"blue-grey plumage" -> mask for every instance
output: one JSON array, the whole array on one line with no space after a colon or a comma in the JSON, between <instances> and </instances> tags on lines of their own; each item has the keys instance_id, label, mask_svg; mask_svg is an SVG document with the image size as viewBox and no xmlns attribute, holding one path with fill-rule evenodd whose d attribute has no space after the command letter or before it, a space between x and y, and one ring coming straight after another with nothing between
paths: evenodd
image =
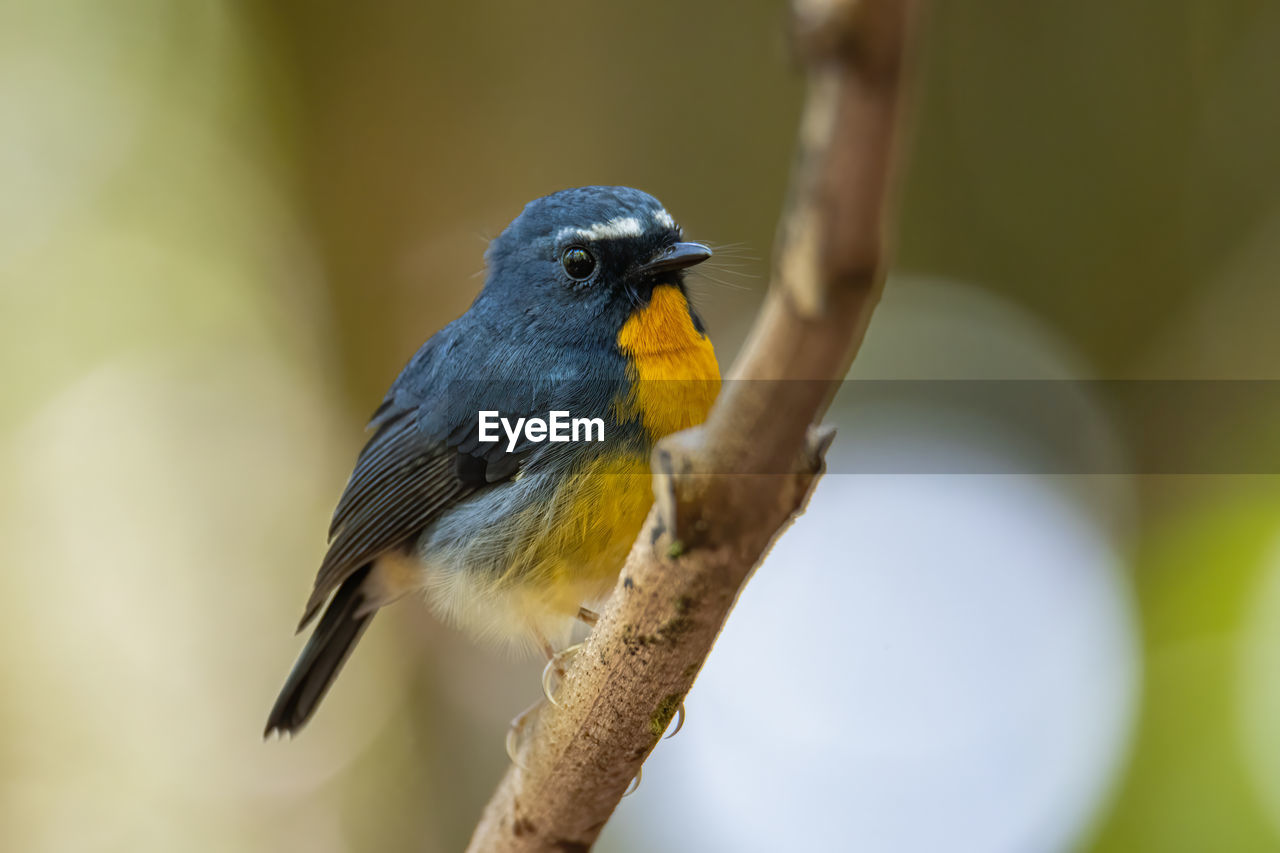
<instances>
[{"instance_id":1,"label":"blue-grey plumage","mask_svg":"<svg viewBox=\"0 0 1280 853\"><path fill-rule=\"evenodd\" d=\"M719 373L710 343L683 290L683 270L711 255L702 245L683 242L682 232L656 198L625 187L583 187L536 199L494 240L486 254L487 283L468 311L428 340L398 376L369 425L374 429L333 515L331 540L299 629L328 605L269 716L267 731L296 731L309 718L377 609L409 593L422 593L439 614L477 635L545 649L565 640L580 606L606 596L652 501L647 461L652 444L661 435L702 421L718 389ZM564 411L605 424L603 442L484 441L477 417L483 409L514 419Z\"/></svg>"}]
</instances>

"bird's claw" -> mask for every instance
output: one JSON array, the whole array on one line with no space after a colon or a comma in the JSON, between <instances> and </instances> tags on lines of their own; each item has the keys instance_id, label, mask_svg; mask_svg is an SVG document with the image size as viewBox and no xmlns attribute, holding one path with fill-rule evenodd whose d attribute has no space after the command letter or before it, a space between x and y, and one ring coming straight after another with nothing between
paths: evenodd
<instances>
[{"instance_id":1,"label":"bird's claw","mask_svg":"<svg viewBox=\"0 0 1280 853\"><path fill-rule=\"evenodd\" d=\"M676 722L673 730L666 734L663 739L670 739L677 735L684 725L686 715L684 702L682 700L676 711Z\"/></svg>"},{"instance_id":2,"label":"bird's claw","mask_svg":"<svg viewBox=\"0 0 1280 853\"><path fill-rule=\"evenodd\" d=\"M553 682L557 679L563 679L567 669L567 661L571 660L583 647L584 643L578 643L567 647L551 656L543 670L542 679L542 685L545 698L552 706L561 707L554 695L557 685Z\"/></svg>"},{"instance_id":3,"label":"bird's claw","mask_svg":"<svg viewBox=\"0 0 1280 853\"><path fill-rule=\"evenodd\" d=\"M528 769L519 759L520 738L524 731L530 718L536 714L544 704L543 700L538 700L512 719L507 733L505 742L507 754L512 762L522 770Z\"/></svg>"}]
</instances>

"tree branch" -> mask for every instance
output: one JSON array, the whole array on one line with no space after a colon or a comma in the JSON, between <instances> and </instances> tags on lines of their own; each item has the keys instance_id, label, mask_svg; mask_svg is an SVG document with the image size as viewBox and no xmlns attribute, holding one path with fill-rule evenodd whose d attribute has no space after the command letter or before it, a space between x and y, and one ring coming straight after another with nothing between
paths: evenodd
<instances>
[{"instance_id":1,"label":"tree branch","mask_svg":"<svg viewBox=\"0 0 1280 853\"><path fill-rule=\"evenodd\" d=\"M470 851L588 850L689 690L745 581L781 531L802 511L822 466L834 430L812 426L822 416L864 335L883 282L886 195L896 131L903 52L910 20L909 0L794 0L793 19L798 53L807 67L809 82L790 194L780 225L771 287L756 324L705 425L664 438L653 452L655 506L620 575L614 596L556 694L561 707L546 707L517 765L510 768L490 801L471 840Z\"/></svg>"}]
</instances>

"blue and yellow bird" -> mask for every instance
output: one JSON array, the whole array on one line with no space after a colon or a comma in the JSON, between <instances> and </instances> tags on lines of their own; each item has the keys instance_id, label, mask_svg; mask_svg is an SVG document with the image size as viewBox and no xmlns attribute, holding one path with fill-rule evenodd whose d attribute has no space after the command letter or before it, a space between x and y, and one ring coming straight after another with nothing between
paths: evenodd
<instances>
[{"instance_id":1,"label":"blue and yellow bird","mask_svg":"<svg viewBox=\"0 0 1280 853\"><path fill-rule=\"evenodd\" d=\"M570 636L575 620L591 621L593 607L607 596L652 504L648 456L658 438L704 421L719 389L720 375L714 350L684 288L684 271L712 255L706 245L684 241L682 230L656 198L632 188L595 186L564 190L531 202L487 249L487 281L471 308L428 340L403 369L371 420L373 435L361 452L331 521L330 542L298 630L324 611L270 713L266 732L295 732L308 721L378 609L410 593L421 594L440 616L478 635L537 649L551 658ZM577 441L555 441L532 427L512 436L482 428L486 411L517 425L557 413L603 424L603 437L584 428Z\"/></svg>"}]
</instances>

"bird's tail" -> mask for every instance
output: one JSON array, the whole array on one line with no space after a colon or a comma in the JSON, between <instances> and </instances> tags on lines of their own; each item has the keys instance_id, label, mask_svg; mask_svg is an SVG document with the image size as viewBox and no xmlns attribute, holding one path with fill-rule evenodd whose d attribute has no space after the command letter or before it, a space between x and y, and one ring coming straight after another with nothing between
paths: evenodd
<instances>
[{"instance_id":1,"label":"bird's tail","mask_svg":"<svg viewBox=\"0 0 1280 853\"><path fill-rule=\"evenodd\" d=\"M292 669L270 713L264 734L269 737L272 732L295 733L309 720L373 617L375 610L361 611L366 598L361 588L372 567L367 565L346 579L330 601L312 635Z\"/></svg>"}]
</instances>

